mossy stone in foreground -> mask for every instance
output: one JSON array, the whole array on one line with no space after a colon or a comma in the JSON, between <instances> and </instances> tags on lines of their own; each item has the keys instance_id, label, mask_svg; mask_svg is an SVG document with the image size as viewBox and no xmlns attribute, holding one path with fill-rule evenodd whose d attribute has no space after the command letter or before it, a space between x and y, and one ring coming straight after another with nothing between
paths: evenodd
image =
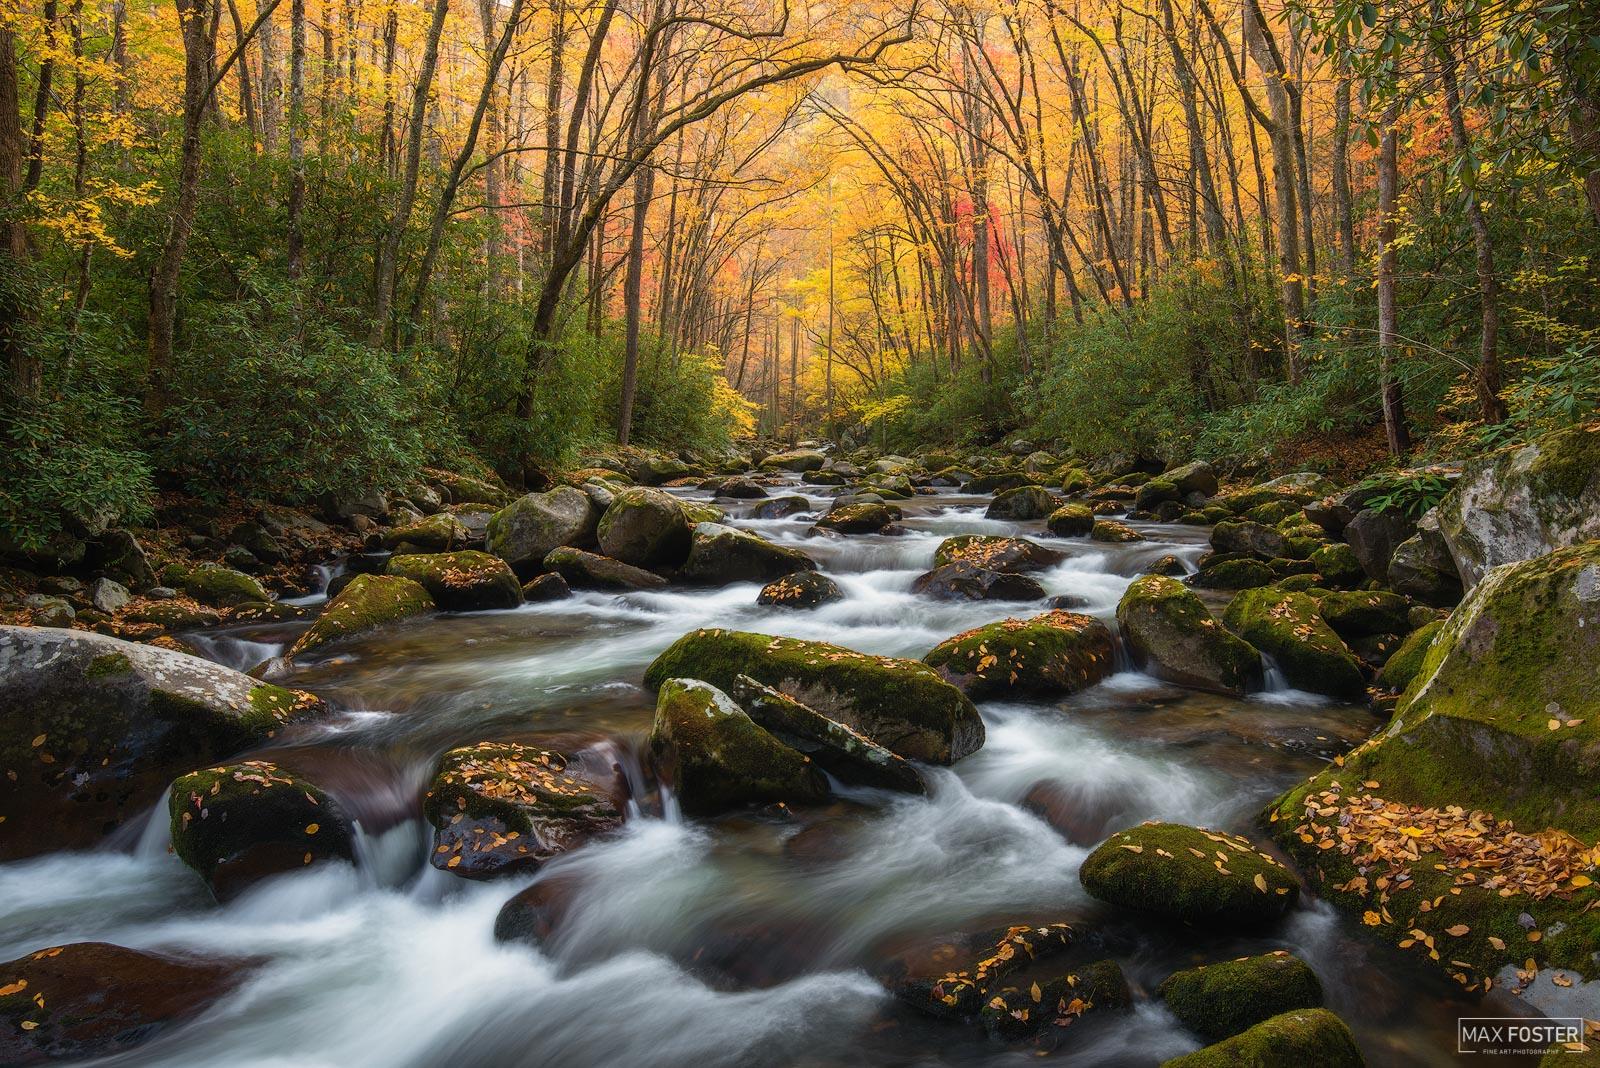
<instances>
[{"instance_id":1,"label":"mossy stone in foreground","mask_svg":"<svg viewBox=\"0 0 1600 1068\"><path fill-rule=\"evenodd\" d=\"M302 654L381 626L433 610L436 604L425 588L416 581L402 576L361 574L355 577L325 608L322 614L290 649L290 656Z\"/></svg>"},{"instance_id":2,"label":"mossy stone in foreground","mask_svg":"<svg viewBox=\"0 0 1600 1068\"><path fill-rule=\"evenodd\" d=\"M710 585L723 585L740 582L769 582L793 573L816 570L816 563L799 549L774 543L756 534L718 523L704 522L693 528L691 548L680 574L684 580Z\"/></svg>"},{"instance_id":3,"label":"mossy stone in foreground","mask_svg":"<svg viewBox=\"0 0 1600 1068\"><path fill-rule=\"evenodd\" d=\"M1271 1017L1290 1010L1320 1007L1323 1001L1322 987L1316 975L1306 963L1283 951L1180 970L1163 981L1157 991L1169 1010L1189 1029L1208 1042L1216 1042L1239 1033Z\"/></svg>"},{"instance_id":4,"label":"mossy stone in foreground","mask_svg":"<svg viewBox=\"0 0 1600 1068\"><path fill-rule=\"evenodd\" d=\"M1083 1019L1129 1011L1132 1003L1131 990L1120 966L1113 960L1101 960L1046 981L991 989L979 1017L990 1037L1012 1041L1029 1037L1049 1028L1056 1029L1058 1034Z\"/></svg>"},{"instance_id":5,"label":"mossy stone in foreground","mask_svg":"<svg viewBox=\"0 0 1600 1068\"><path fill-rule=\"evenodd\" d=\"M512 608L523 602L521 586L508 563L485 552L464 551L393 556L386 566L386 573L411 579L423 586L439 608L449 611L467 611Z\"/></svg>"},{"instance_id":6,"label":"mossy stone in foreground","mask_svg":"<svg viewBox=\"0 0 1600 1068\"><path fill-rule=\"evenodd\" d=\"M1230 601L1223 618L1228 628L1262 652L1273 657L1291 685L1297 688L1354 701L1364 695L1364 680L1357 662L1342 640L1319 616L1317 601L1305 593L1286 592L1271 586L1241 591Z\"/></svg>"},{"instance_id":7,"label":"mossy stone in foreground","mask_svg":"<svg viewBox=\"0 0 1600 1068\"><path fill-rule=\"evenodd\" d=\"M853 728L904 758L948 765L983 746L984 723L969 699L925 665L916 661L865 654L827 643L720 629L703 629L686 634L661 654L646 671L645 684L656 691L670 678L700 679L726 691L742 673L795 698L825 716Z\"/></svg>"},{"instance_id":8,"label":"mossy stone in foreground","mask_svg":"<svg viewBox=\"0 0 1600 1068\"><path fill-rule=\"evenodd\" d=\"M1080 881L1089 893L1104 902L1158 914L1184 922L1246 928L1263 925L1283 915L1296 903L1299 886L1291 873L1275 860L1256 851L1246 839L1209 830L1168 823L1149 823L1112 835L1086 858L1079 870Z\"/></svg>"},{"instance_id":9,"label":"mossy stone in foreground","mask_svg":"<svg viewBox=\"0 0 1600 1068\"><path fill-rule=\"evenodd\" d=\"M1190 1054L1163 1062L1162 1068L1364 1068L1365 1061L1349 1029L1340 1018L1325 1009L1313 1008L1286 1012L1270 1018L1239 1034Z\"/></svg>"},{"instance_id":10,"label":"mossy stone in foreground","mask_svg":"<svg viewBox=\"0 0 1600 1068\"><path fill-rule=\"evenodd\" d=\"M1075 502L1062 505L1046 517L1046 526L1050 533L1060 537L1086 536L1091 533L1095 523L1095 515L1089 506Z\"/></svg>"},{"instance_id":11,"label":"mossy stone in foreground","mask_svg":"<svg viewBox=\"0 0 1600 1068\"><path fill-rule=\"evenodd\" d=\"M1178 684L1240 696L1261 676L1261 655L1246 642L1230 633L1213 617L1200 598L1176 579L1150 574L1132 582L1119 603L1116 618L1136 659L1156 676Z\"/></svg>"},{"instance_id":12,"label":"mossy stone in foreground","mask_svg":"<svg viewBox=\"0 0 1600 1068\"><path fill-rule=\"evenodd\" d=\"M1007 619L959 634L941 643L926 655L923 661L970 696L978 697L1012 692L1071 693L1098 682L1114 669L1114 641L1107 626L1091 617L1058 610L1024 620Z\"/></svg>"}]
</instances>

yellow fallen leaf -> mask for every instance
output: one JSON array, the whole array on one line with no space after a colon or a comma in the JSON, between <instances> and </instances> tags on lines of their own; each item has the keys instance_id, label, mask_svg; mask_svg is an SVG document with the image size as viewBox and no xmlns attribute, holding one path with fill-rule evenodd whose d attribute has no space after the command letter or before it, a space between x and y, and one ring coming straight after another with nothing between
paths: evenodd
<instances>
[{"instance_id":1,"label":"yellow fallen leaf","mask_svg":"<svg viewBox=\"0 0 1600 1068\"><path fill-rule=\"evenodd\" d=\"M1382 920L1380 916L1376 911L1368 910L1363 913L1363 923L1368 926L1377 926L1381 924Z\"/></svg>"},{"instance_id":2,"label":"yellow fallen leaf","mask_svg":"<svg viewBox=\"0 0 1600 1068\"><path fill-rule=\"evenodd\" d=\"M1258 873L1253 877L1253 882L1260 892L1264 893L1268 893L1268 887L1264 874Z\"/></svg>"},{"instance_id":3,"label":"yellow fallen leaf","mask_svg":"<svg viewBox=\"0 0 1600 1068\"><path fill-rule=\"evenodd\" d=\"M318 823L311 823L306 826L305 831L306 835L314 835L319 832L320 826Z\"/></svg>"},{"instance_id":4,"label":"yellow fallen leaf","mask_svg":"<svg viewBox=\"0 0 1600 1068\"><path fill-rule=\"evenodd\" d=\"M1457 924L1450 927L1446 928L1446 933L1453 936L1458 937L1462 936L1468 933L1470 929L1469 925L1461 924Z\"/></svg>"},{"instance_id":5,"label":"yellow fallen leaf","mask_svg":"<svg viewBox=\"0 0 1600 1068\"><path fill-rule=\"evenodd\" d=\"M1494 949L1503 951L1506 947L1506 943L1501 939L1495 936L1489 936L1487 940Z\"/></svg>"}]
</instances>

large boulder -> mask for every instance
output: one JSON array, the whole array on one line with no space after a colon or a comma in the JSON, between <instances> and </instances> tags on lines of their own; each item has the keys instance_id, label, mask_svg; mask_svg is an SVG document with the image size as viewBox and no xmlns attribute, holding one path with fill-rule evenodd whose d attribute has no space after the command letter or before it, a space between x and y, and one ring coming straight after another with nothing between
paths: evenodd
<instances>
[{"instance_id":1,"label":"large boulder","mask_svg":"<svg viewBox=\"0 0 1600 1068\"><path fill-rule=\"evenodd\" d=\"M949 765L983 746L984 726L972 702L921 662L867 655L827 643L720 629L696 630L679 639L651 664L645 676L645 685L657 690L670 678L698 678L727 691L741 673L791 696L828 718L850 727L904 758Z\"/></svg>"},{"instance_id":2,"label":"large boulder","mask_svg":"<svg viewBox=\"0 0 1600 1068\"><path fill-rule=\"evenodd\" d=\"M748 477L733 477L718 482L713 490L713 496L721 498L743 500L768 498L769 494L762 484Z\"/></svg>"},{"instance_id":3,"label":"large boulder","mask_svg":"<svg viewBox=\"0 0 1600 1068\"><path fill-rule=\"evenodd\" d=\"M801 550L776 544L755 534L718 523L700 523L694 527L689 554L679 574L688 581L712 585L724 585L740 582L768 582L796 572L816 570L816 563Z\"/></svg>"},{"instance_id":4,"label":"large boulder","mask_svg":"<svg viewBox=\"0 0 1600 1068\"><path fill-rule=\"evenodd\" d=\"M902 758L853 729L824 716L786 694L744 675L737 676L730 694L753 721L789 747L811 758L820 767L843 782L920 794L926 789L916 769Z\"/></svg>"},{"instance_id":5,"label":"large boulder","mask_svg":"<svg viewBox=\"0 0 1600 1068\"><path fill-rule=\"evenodd\" d=\"M287 723L321 713L325 704L312 695L267 684L185 653L79 631L0 626L0 758L7 773L0 781L0 859L11 860L42 852L91 846L126 820L140 821L174 776L265 741Z\"/></svg>"},{"instance_id":6,"label":"large boulder","mask_svg":"<svg viewBox=\"0 0 1600 1068\"><path fill-rule=\"evenodd\" d=\"M1113 960L1100 960L1030 985L1009 985L990 988L979 1015L985 1030L992 1038L1013 1042L1035 1036L1049 1028L1064 1030L1084 1019L1131 1011L1133 1004L1132 992L1120 966Z\"/></svg>"},{"instance_id":7,"label":"large boulder","mask_svg":"<svg viewBox=\"0 0 1600 1068\"><path fill-rule=\"evenodd\" d=\"M819 451L808 449L798 449L785 452L775 453L763 459L759 464L760 470L773 471L806 472L820 470L826 461L825 455Z\"/></svg>"},{"instance_id":8,"label":"large boulder","mask_svg":"<svg viewBox=\"0 0 1600 1068\"><path fill-rule=\"evenodd\" d=\"M545 493L531 493L516 500L493 515L486 530L486 549L525 573L535 569L552 549L565 545L585 547L593 544L601 512L588 493L575 487L563 486Z\"/></svg>"},{"instance_id":9,"label":"large boulder","mask_svg":"<svg viewBox=\"0 0 1600 1068\"><path fill-rule=\"evenodd\" d=\"M630 457L626 463L628 477L642 486L658 486L695 475L695 468L675 457L657 453L650 453L639 456Z\"/></svg>"},{"instance_id":10,"label":"large boulder","mask_svg":"<svg viewBox=\"0 0 1600 1068\"><path fill-rule=\"evenodd\" d=\"M434 867L468 878L481 879L526 870L622 825L624 797L604 766L586 754L579 757L509 742L485 742L450 750L441 757L424 802L424 814L434 829L434 845L429 857Z\"/></svg>"},{"instance_id":11,"label":"large boulder","mask_svg":"<svg viewBox=\"0 0 1600 1068\"><path fill-rule=\"evenodd\" d=\"M422 585L439 608L448 611L468 611L512 608L524 602L521 586L509 564L501 558L482 552L465 550L452 552L394 556L386 563L386 574L408 578Z\"/></svg>"},{"instance_id":12,"label":"large boulder","mask_svg":"<svg viewBox=\"0 0 1600 1068\"><path fill-rule=\"evenodd\" d=\"M812 609L844 599L845 594L834 580L815 571L802 571L784 576L764 586L757 598L757 605L797 609Z\"/></svg>"},{"instance_id":13,"label":"large boulder","mask_svg":"<svg viewBox=\"0 0 1600 1068\"><path fill-rule=\"evenodd\" d=\"M231 607L248 602L269 601L270 596L258 580L242 572L213 563L204 563L181 575L181 586L183 591L200 603L216 607Z\"/></svg>"},{"instance_id":14,"label":"large boulder","mask_svg":"<svg viewBox=\"0 0 1600 1068\"><path fill-rule=\"evenodd\" d=\"M337 641L341 641L384 625L434 610L435 604L427 589L412 579L396 575L374 575L362 574L357 576L332 599L309 629L303 633L289 651L291 657L307 653Z\"/></svg>"},{"instance_id":15,"label":"large boulder","mask_svg":"<svg viewBox=\"0 0 1600 1068\"><path fill-rule=\"evenodd\" d=\"M1153 675L1178 684L1238 696L1259 682L1262 670L1260 654L1249 643L1233 635L1214 618L1199 597L1174 578L1148 574L1131 584L1118 604L1116 617L1135 660Z\"/></svg>"},{"instance_id":16,"label":"large boulder","mask_svg":"<svg viewBox=\"0 0 1600 1068\"><path fill-rule=\"evenodd\" d=\"M1322 475L1312 472L1300 472L1284 475L1226 495L1222 500L1236 514L1242 514L1263 504L1275 501L1287 501L1302 505L1335 492L1338 488Z\"/></svg>"},{"instance_id":17,"label":"large boulder","mask_svg":"<svg viewBox=\"0 0 1600 1068\"><path fill-rule=\"evenodd\" d=\"M1056 510L1060 503L1055 496L1041 486L1033 485L1024 485L999 492L986 509L986 518L1024 521L1044 518Z\"/></svg>"},{"instance_id":18,"label":"large boulder","mask_svg":"<svg viewBox=\"0 0 1600 1068\"><path fill-rule=\"evenodd\" d=\"M1318 614L1340 637L1350 641L1363 636L1391 633L1403 633L1409 630L1410 605L1404 597L1385 591L1349 591L1327 593L1318 599Z\"/></svg>"},{"instance_id":19,"label":"large boulder","mask_svg":"<svg viewBox=\"0 0 1600 1068\"><path fill-rule=\"evenodd\" d=\"M1212 465L1204 461L1196 461L1170 469L1161 475L1162 479L1175 485L1181 495L1198 494L1205 497L1210 497L1216 493L1219 485L1216 470Z\"/></svg>"},{"instance_id":20,"label":"large boulder","mask_svg":"<svg viewBox=\"0 0 1600 1068\"><path fill-rule=\"evenodd\" d=\"M806 804L820 802L829 794L825 779L810 758L784 744L758 725L722 689L697 679L671 678L661 681L649 746L656 767L673 790L685 814L710 815L751 804Z\"/></svg>"},{"instance_id":21,"label":"large boulder","mask_svg":"<svg viewBox=\"0 0 1600 1068\"><path fill-rule=\"evenodd\" d=\"M336 801L308 780L263 759L193 771L173 782L168 799L171 840L174 852L203 878L218 900L227 900L261 878L306 867L321 861L354 861L352 828Z\"/></svg>"},{"instance_id":22,"label":"large boulder","mask_svg":"<svg viewBox=\"0 0 1600 1068\"><path fill-rule=\"evenodd\" d=\"M667 580L651 572L602 555L570 547L556 547L544 558L543 565L547 570L562 577L573 588L611 590L642 590L663 588L668 585Z\"/></svg>"},{"instance_id":23,"label":"large boulder","mask_svg":"<svg viewBox=\"0 0 1600 1068\"><path fill-rule=\"evenodd\" d=\"M836 505L816 521L814 528L842 534L863 534L880 533L902 519L901 510L896 506L877 501L852 503Z\"/></svg>"},{"instance_id":24,"label":"large boulder","mask_svg":"<svg viewBox=\"0 0 1600 1068\"><path fill-rule=\"evenodd\" d=\"M1010 573L1023 573L1048 569L1067 559L1067 554L1023 538L998 535L971 534L954 536L943 540L935 550L934 561L935 568L959 562L970 563L991 571Z\"/></svg>"},{"instance_id":25,"label":"large boulder","mask_svg":"<svg viewBox=\"0 0 1600 1068\"><path fill-rule=\"evenodd\" d=\"M959 634L941 643L926 655L923 661L970 696L979 697L1010 693L1072 693L1100 681L1114 671L1114 642L1108 627L1092 617L1056 610L1024 620L1006 619Z\"/></svg>"},{"instance_id":26,"label":"large boulder","mask_svg":"<svg viewBox=\"0 0 1600 1068\"><path fill-rule=\"evenodd\" d=\"M1089 506L1074 502L1062 505L1046 516L1046 526L1050 533L1060 537L1070 537L1087 536L1092 532L1096 521L1095 513Z\"/></svg>"},{"instance_id":27,"label":"large boulder","mask_svg":"<svg viewBox=\"0 0 1600 1068\"><path fill-rule=\"evenodd\" d=\"M1211 543L1216 552L1231 554L1246 554L1268 559L1283 557L1285 548L1285 538L1277 529L1248 520L1236 520L1217 524L1212 531Z\"/></svg>"},{"instance_id":28,"label":"large boulder","mask_svg":"<svg viewBox=\"0 0 1600 1068\"><path fill-rule=\"evenodd\" d=\"M1008 573L989 569L972 562L963 560L937 567L914 580L911 592L943 600L978 600L1023 601L1041 600L1047 595L1044 587L1028 575Z\"/></svg>"},{"instance_id":29,"label":"large boulder","mask_svg":"<svg viewBox=\"0 0 1600 1068\"><path fill-rule=\"evenodd\" d=\"M692 524L682 504L665 491L644 487L631 487L618 493L599 521L597 532L600 551L605 555L637 567L677 567L685 561L690 550Z\"/></svg>"},{"instance_id":30,"label":"large boulder","mask_svg":"<svg viewBox=\"0 0 1600 1068\"><path fill-rule=\"evenodd\" d=\"M1396 592L1431 605L1449 607L1459 602L1463 593L1462 583L1453 558L1440 530L1438 512L1436 508L1426 513L1418 522L1415 534L1395 547L1389 564L1387 582Z\"/></svg>"},{"instance_id":31,"label":"large boulder","mask_svg":"<svg viewBox=\"0 0 1600 1068\"><path fill-rule=\"evenodd\" d=\"M1289 1011L1272 1017L1241 1033L1192 1053L1163 1062L1161 1068L1320 1068L1364 1068L1365 1061L1349 1029L1339 1017L1326 1009L1312 1008Z\"/></svg>"},{"instance_id":32,"label":"large boulder","mask_svg":"<svg viewBox=\"0 0 1600 1068\"><path fill-rule=\"evenodd\" d=\"M1592 423L1549 434L1529 444L1474 461L1437 507L1440 532L1450 550L1463 583L1470 588L1495 566L1540 556L1553 550L1600 538L1600 426Z\"/></svg>"},{"instance_id":33,"label":"large boulder","mask_svg":"<svg viewBox=\"0 0 1600 1068\"><path fill-rule=\"evenodd\" d=\"M383 545L389 549L406 548L415 553L440 553L459 548L472 540L470 532L460 519L448 512L439 512L417 522L392 528L383 535Z\"/></svg>"},{"instance_id":34,"label":"large boulder","mask_svg":"<svg viewBox=\"0 0 1600 1068\"><path fill-rule=\"evenodd\" d=\"M1311 596L1270 586L1243 590L1231 600L1223 616L1225 626L1254 647L1273 658L1291 687L1353 701L1363 696L1365 686L1360 667L1343 640L1321 619L1316 601Z\"/></svg>"},{"instance_id":35,"label":"large boulder","mask_svg":"<svg viewBox=\"0 0 1600 1068\"><path fill-rule=\"evenodd\" d=\"M1382 688L1396 693L1404 691L1415 679L1422 669L1426 656L1439 632L1443 629L1444 620L1436 620L1424 624L1406 637L1401 645L1389 656L1376 676L1375 682Z\"/></svg>"},{"instance_id":36,"label":"large boulder","mask_svg":"<svg viewBox=\"0 0 1600 1068\"><path fill-rule=\"evenodd\" d=\"M1320 1007L1323 1002L1322 986L1314 971L1303 961L1281 950L1270 953L1199 966L1176 972L1161 983L1157 991L1167 1007L1184 1026L1208 1042L1218 1042L1283 1012Z\"/></svg>"},{"instance_id":37,"label":"large boulder","mask_svg":"<svg viewBox=\"0 0 1600 1068\"><path fill-rule=\"evenodd\" d=\"M1240 836L1176 824L1151 822L1114 834L1084 859L1078 876L1088 893L1107 903L1212 928L1256 928L1276 920L1292 908L1298 896L1298 882L1288 870Z\"/></svg>"},{"instance_id":38,"label":"large boulder","mask_svg":"<svg viewBox=\"0 0 1600 1068\"><path fill-rule=\"evenodd\" d=\"M1367 508L1359 512L1344 529L1343 535L1368 578L1385 580L1396 548L1416 533L1417 522L1399 510Z\"/></svg>"}]
</instances>

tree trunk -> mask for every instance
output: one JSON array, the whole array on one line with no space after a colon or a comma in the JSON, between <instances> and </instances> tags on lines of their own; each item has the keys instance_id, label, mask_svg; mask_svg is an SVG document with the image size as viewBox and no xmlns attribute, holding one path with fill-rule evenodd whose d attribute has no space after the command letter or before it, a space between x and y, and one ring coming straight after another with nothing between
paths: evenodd
<instances>
[{"instance_id":1,"label":"tree trunk","mask_svg":"<svg viewBox=\"0 0 1600 1068\"><path fill-rule=\"evenodd\" d=\"M42 365L28 343L27 332L28 309L24 293L24 272L29 259L27 235L21 214L26 150L21 122L15 32L10 23L0 21L0 195L0 257L4 257L4 281L0 283L0 348L6 363L6 392L10 401L18 402L36 399L42 387Z\"/></svg>"},{"instance_id":2,"label":"tree trunk","mask_svg":"<svg viewBox=\"0 0 1600 1068\"><path fill-rule=\"evenodd\" d=\"M1398 174L1396 121L1398 114L1397 106L1391 103L1384 111L1378 170L1378 201L1380 253L1378 269L1378 333L1382 411L1389 452L1396 457L1404 455L1411 447L1406 420L1402 387L1395 370L1397 329L1396 284L1397 253L1395 247Z\"/></svg>"},{"instance_id":3,"label":"tree trunk","mask_svg":"<svg viewBox=\"0 0 1600 1068\"><path fill-rule=\"evenodd\" d=\"M1338 72L1335 88L1332 158L1332 183L1339 243L1341 272L1347 278L1353 274L1356 257L1353 212L1353 193L1351 184L1349 162L1349 134L1352 120L1351 115L1352 89L1348 60L1343 54L1344 41L1341 34L1340 47L1341 51L1336 60Z\"/></svg>"},{"instance_id":4,"label":"tree trunk","mask_svg":"<svg viewBox=\"0 0 1600 1068\"><path fill-rule=\"evenodd\" d=\"M305 63L305 0L290 0L290 76L287 123L288 127L288 150L290 169L290 185L287 203L287 270L290 280L297 280L303 272L304 235L302 218L306 187L304 152L305 103L304 98Z\"/></svg>"}]
</instances>

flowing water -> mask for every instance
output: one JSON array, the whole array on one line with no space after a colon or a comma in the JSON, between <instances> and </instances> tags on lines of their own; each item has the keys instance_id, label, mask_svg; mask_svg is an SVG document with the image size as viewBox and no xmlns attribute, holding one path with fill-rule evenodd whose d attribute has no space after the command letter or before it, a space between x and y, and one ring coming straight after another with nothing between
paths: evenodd
<instances>
[{"instance_id":1,"label":"flowing water","mask_svg":"<svg viewBox=\"0 0 1600 1068\"><path fill-rule=\"evenodd\" d=\"M1134 1013L1074 1034L1051 1059L1064 1064L1152 1065L1199 1045L1148 994L1175 968L1285 947L1310 962L1373 1065L1454 1064L1455 1017L1516 1010L1458 999L1443 981L1369 941L1322 902L1307 901L1274 933L1247 937L1181 930L1119 914L1087 898L1075 875L1083 857L1104 834L1154 817L1248 832L1265 801L1364 737L1376 723L1366 711L1279 689L1242 702L1177 690L1129 669L1066 700L981 703L988 743L953 769L933 769L926 799L858 789L823 810L685 822L645 777L637 758L654 706L640 682L645 665L670 642L697 626L722 626L831 641L863 651L917 657L951 634L1034 606L932 602L909 592L942 537L971 532L1042 534L1038 525L984 519L984 499L946 492L908 502L902 536L807 537L807 527L829 498L807 492L814 512L780 521L732 520L781 542L805 547L848 597L812 613L756 607L757 587L582 595L508 611L430 617L367 637L318 662L265 668L273 680L321 693L343 711L330 720L285 732L270 756L321 783L360 821L358 865L328 865L267 881L222 907L167 849L164 802L153 808L149 827L96 851L0 865L0 960L64 941L101 940L145 949L252 960L249 980L194 1021L105 1063L250 1066L537 1065L1010 1065L1038 1060L1036 1052L990 1043L978 1029L920 1019L892 1003L875 977L887 962L941 937L1021 921L1069 920L1080 932L1072 960L1118 959L1140 998ZM475 884L432 869L418 803L434 761L445 748L490 739L538 741L569 750L598 745L625 770L636 796L625 828L520 878ZM1205 550L1204 530L1141 525L1150 541L1120 546L1054 541L1074 555L1039 578L1049 591L1109 620L1125 586L1156 558L1172 552L1190 564ZM536 881L549 882L562 907L554 936L541 948L494 941L494 918L507 897ZM304 624L252 627L188 636L201 655L246 670L279 655Z\"/></svg>"}]
</instances>

